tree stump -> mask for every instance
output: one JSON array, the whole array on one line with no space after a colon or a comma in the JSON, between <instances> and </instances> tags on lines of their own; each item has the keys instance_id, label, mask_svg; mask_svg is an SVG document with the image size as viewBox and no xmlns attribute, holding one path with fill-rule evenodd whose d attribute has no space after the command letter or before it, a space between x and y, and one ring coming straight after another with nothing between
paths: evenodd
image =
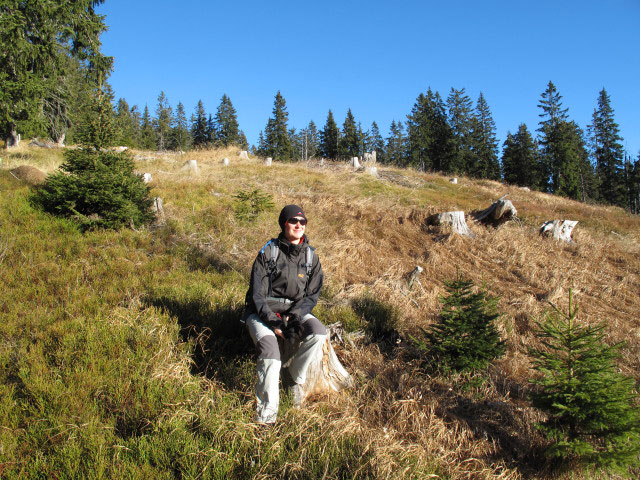
<instances>
[{"instance_id":1,"label":"tree stump","mask_svg":"<svg viewBox=\"0 0 640 480\"><path fill-rule=\"evenodd\" d=\"M427 218L427 225L431 225L440 226L447 225L451 226L453 232L464 236L473 237L475 236L468 226L465 219L464 212L462 211L453 211L451 212L446 212L432 215Z\"/></svg>"},{"instance_id":2,"label":"tree stump","mask_svg":"<svg viewBox=\"0 0 640 480\"><path fill-rule=\"evenodd\" d=\"M477 211L472 214L476 222L481 222L486 224L490 224L496 227L516 217L517 215L517 211L511 201L505 199L506 195L499 199L486 209L481 211Z\"/></svg>"},{"instance_id":3,"label":"tree stump","mask_svg":"<svg viewBox=\"0 0 640 480\"><path fill-rule=\"evenodd\" d=\"M248 153L247 151L241 151L239 155L240 159L242 159L249 160Z\"/></svg>"},{"instance_id":4,"label":"tree stump","mask_svg":"<svg viewBox=\"0 0 640 480\"><path fill-rule=\"evenodd\" d=\"M373 152L366 152L364 153L364 157L363 159L365 163L371 164L375 164L377 161L377 156L376 151L371 151Z\"/></svg>"},{"instance_id":5,"label":"tree stump","mask_svg":"<svg viewBox=\"0 0 640 480\"><path fill-rule=\"evenodd\" d=\"M354 169L358 169L361 168L360 162L358 157L353 157L352 160L352 166Z\"/></svg>"},{"instance_id":6,"label":"tree stump","mask_svg":"<svg viewBox=\"0 0 640 480\"><path fill-rule=\"evenodd\" d=\"M149 173L144 173L143 176L143 182L146 184L150 183L152 180L152 175Z\"/></svg>"},{"instance_id":7,"label":"tree stump","mask_svg":"<svg viewBox=\"0 0 640 480\"><path fill-rule=\"evenodd\" d=\"M183 165L182 169L184 170L188 170L192 173L196 175L199 174L199 168L196 160L189 160Z\"/></svg>"},{"instance_id":8,"label":"tree stump","mask_svg":"<svg viewBox=\"0 0 640 480\"><path fill-rule=\"evenodd\" d=\"M546 221L540 228L540 234L546 236L553 236L554 239L561 240L570 243L574 241L571 237L573 229L579 221L565 220Z\"/></svg>"},{"instance_id":9,"label":"tree stump","mask_svg":"<svg viewBox=\"0 0 640 480\"><path fill-rule=\"evenodd\" d=\"M230 160L228 158L224 158L222 164L223 162L223 166L229 166L230 164Z\"/></svg>"},{"instance_id":10,"label":"tree stump","mask_svg":"<svg viewBox=\"0 0 640 480\"><path fill-rule=\"evenodd\" d=\"M264 163L265 166L272 166L272 157L267 157Z\"/></svg>"},{"instance_id":11,"label":"tree stump","mask_svg":"<svg viewBox=\"0 0 640 480\"><path fill-rule=\"evenodd\" d=\"M12 126L8 135L5 142L6 148L7 149L17 147L19 146L21 139L21 135L17 133L16 129Z\"/></svg>"},{"instance_id":12,"label":"tree stump","mask_svg":"<svg viewBox=\"0 0 640 480\"><path fill-rule=\"evenodd\" d=\"M366 168L366 172L371 175L375 177L377 177L378 173L377 167L373 166Z\"/></svg>"},{"instance_id":13,"label":"tree stump","mask_svg":"<svg viewBox=\"0 0 640 480\"><path fill-rule=\"evenodd\" d=\"M450 183L454 184L458 184L458 178L455 177L450 179Z\"/></svg>"},{"instance_id":14,"label":"tree stump","mask_svg":"<svg viewBox=\"0 0 640 480\"><path fill-rule=\"evenodd\" d=\"M152 211L156 214L156 222L159 224L164 224L165 220L165 214L163 208L163 200L159 197L154 197L153 202L151 207Z\"/></svg>"},{"instance_id":15,"label":"tree stump","mask_svg":"<svg viewBox=\"0 0 640 480\"><path fill-rule=\"evenodd\" d=\"M303 386L303 402L312 395L321 394L331 394L354 385L353 379L343 366L336 355L331 343L331 326L327 326L328 334L320 354L310 364L307 371L307 378L306 382ZM289 361L293 353L297 350L299 343L292 343L284 341L283 351L283 368L288 367Z\"/></svg>"},{"instance_id":16,"label":"tree stump","mask_svg":"<svg viewBox=\"0 0 640 480\"><path fill-rule=\"evenodd\" d=\"M58 137L56 141L56 147L59 148L64 148L65 146L65 141L66 135L65 133L61 133Z\"/></svg>"}]
</instances>

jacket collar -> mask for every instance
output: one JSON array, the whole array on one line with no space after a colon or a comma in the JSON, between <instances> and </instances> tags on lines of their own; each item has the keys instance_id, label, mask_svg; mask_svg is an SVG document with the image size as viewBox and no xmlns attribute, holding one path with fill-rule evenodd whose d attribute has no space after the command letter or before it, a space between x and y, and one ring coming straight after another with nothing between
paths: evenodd
<instances>
[{"instance_id":1,"label":"jacket collar","mask_svg":"<svg viewBox=\"0 0 640 480\"><path fill-rule=\"evenodd\" d=\"M283 232L281 232L278 237L279 245L280 249L287 254L296 253L302 249L308 244L308 240L306 234L302 237L302 241L298 244L292 244L285 236Z\"/></svg>"}]
</instances>

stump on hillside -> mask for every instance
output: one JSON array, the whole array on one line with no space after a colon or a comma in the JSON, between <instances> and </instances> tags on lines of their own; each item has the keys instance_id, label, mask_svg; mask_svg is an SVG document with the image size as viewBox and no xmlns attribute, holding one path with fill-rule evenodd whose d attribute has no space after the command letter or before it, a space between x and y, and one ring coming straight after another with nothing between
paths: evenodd
<instances>
[{"instance_id":1,"label":"stump on hillside","mask_svg":"<svg viewBox=\"0 0 640 480\"><path fill-rule=\"evenodd\" d=\"M453 211L451 212L446 212L429 216L426 221L427 225L440 226L451 226L453 232L464 236L473 237L475 236L468 226L465 219L464 212L462 211Z\"/></svg>"},{"instance_id":2,"label":"stump on hillside","mask_svg":"<svg viewBox=\"0 0 640 480\"><path fill-rule=\"evenodd\" d=\"M353 157L352 160L352 166L354 169L358 169L361 168L360 162L358 157Z\"/></svg>"},{"instance_id":3,"label":"stump on hillside","mask_svg":"<svg viewBox=\"0 0 640 480\"><path fill-rule=\"evenodd\" d=\"M573 240L571 236L572 232L578 221L566 220L554 220L545 222L540 228L540 234L546 236L551 236L555 239L571 243Z\"/></svg>"},{"instance_id":4,"label":"stump on hillside","mask_svg":"<svg viewBox=\"0 0 640 480\"><path fill-rule=\"evenodd\" d=\"M142 177L145 184L150 183L152 180L152 175L149 173L144 173Z\"/></svg>"},{"instance_id":5,"label":"stump on hillside","mask_svg":"<svg viewBox=\"0 0 640 480\"><path fill-rule=\"evenodd\" d=\"M223 166L229 166L230 164L230 160L228 158L224 158L222 164L223 162Z\"/></svg>"},{"instance_id":6,"label":"stump on hillside","mask_svg":"<svg viewBox=\"0 0 640 480\"><path fill-rule=\"evenodd\" d=\"M164 224L166 219L163 207L163 203L162 198L158 197L154 197L151 209L156 215L156 224Z\"/></svg>"},{"instance_id":7,"label":"stump on hillside","mask_svg":"<svg viewBox=\"0 0 640 480\"><path fill-rule=\"evenodd\" d=\"M265 166L272 166L272 157L267 157L264 163Z\"/></svg>"},{"instance_id":8,"label":"stump on hillside","mask_svg":"<svg viewBox=\"0 0 640 480\"><path fill-rule=\"evenodd\" d=\"M516 217L517 215L517 211L511 201L505 199L506 195L499 199L486 209L481 211L477 211L472 213L474 221L492 225L496 227Z\"/></svg>"},{"instance_id":9,"label":"stump on hillside","mask_svg":"<svg viewBox=\"0 0 640 480\"><path fill-rule=\"evenodd\" d=\"M241 151L239 155L240 159L250 160L249 159L248 152L246 151Z\"/></svg>"},{"instance_id":10,"label":"stump on hillside","mask_svg":"<svg viewBox=\"0 0 640 480\"><path fill-rule=\"evenodd\" d=\"M458 178L456 177L454 177L450 179L450 183L454 184L458 184Z\"/></svg>"},{"instance_id":11,"label":"stump on hillside","mask_svg":"<svg viewBox=\"0 0 640 480\"><path fill-rule=\"evenodd\" d=\"M377 167L373 166L366 168L366 173L367 173L375 177L377 177L378 173Z\"/></svg>"},{"instance_id":12,"label":"stump on hillside","mask_svg":"<svg viewBox=\"0 0 640 480\"><path fill-rule=\"evenodd\" d=\"M188 161L184 163L182 169L184 170L188 170L193 174L197 175L200 171L197 162L197 160L188 160Z\"/></svg>"},{"instance_id":13,"label":"stump on hillside","mask_svg":"<svg viewBox=\"0 0 640 480\"><path fill-rule=\"evenodd\" d=\"M307 378L306 382L303 386L303 402L310 397L317 394L331 394L354 385L353 379L342 365L335 352L331 343L331 326L327 326L328 333L321 352L310 364L307 371ZM283 349L283 368L288 367L290 359L299 346L299 342L292 343L285 341Z\"/></svg>"}]
</instances>

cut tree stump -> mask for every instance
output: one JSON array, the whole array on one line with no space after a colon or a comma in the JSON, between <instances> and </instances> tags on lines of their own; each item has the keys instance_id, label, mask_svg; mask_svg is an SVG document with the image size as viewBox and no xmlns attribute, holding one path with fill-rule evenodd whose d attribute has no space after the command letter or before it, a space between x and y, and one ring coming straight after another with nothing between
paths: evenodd
<instances>
[{"instance_id":1,"label":"cut tree stump","mask_svg":"<svg viewBox=\"0 0 640 480\"><path fill-rule=\"evenodd\" d=\"M578 221L566 220L554 220L545 222L540 228L540 234L546 236L552 236L556 239L571 243L573 240L571 236L572 232Z\"/></svg>"},{"instance_id":2,"label":"cut tree stump","mask_svg":"<svg viewBox=\"0 0 640 480\"><path fill-rule=\"evenodd\" d=\"M475 236L468 226L465 219L464 212L462 211L454 211L450 212L446 212L432 215L427 218L427 225L443 226L447 225L451 226L453 232L464 236L473 237Z\"/></svg>"},{"instance_id":3,"label":"cut tree stump","mask_svg":"<svg viewBox=\"0 0 640 480\"><path fill-rule=\"evenodd\" d=\"M354 169L358 169L361 168L360 162L358 157L352 157L352 166Z\"/></svg>"},{"instance_id":4,"label":"cut tree stump","mask_svg":"<svg viewBox=\"0 0 640 480\"><path fill-rule=\"evenodd\" d=\"M316 358L312 360L307 371L307 378L306 382L303 386L303 402L311 396L321 394L331 394L353 386L354 384L353 379L342 365L335 352L331 343L332 331L332 326L327 326L328 334L320 354ZM283 349L283 367L288 367L289 361L293 353L297 350L299 343L292 343L285 341Z\"/></svg>"},{"instance_id":5,"label":"cut tree stump","mask_svg":"<svg viewBox=\"0 0 640 480\"><path fill-rule=\"evenodd\" d=\"M272 166L272 157L267 157L264 163L265 166Z\"/></svg>"},{"instance_id":6,"label":"cut tree stump","mask_svg":"<svg viewBox=\"0 0 640 480\"><path fill-rule=\"evenodd\" d=\"M496 227L512 219L517 217L517 211L511 201L505 199L507 195L504 195L485 210L474 212L472 214L476 222L479 222L492 225Z\"/></svg>"},{"instance_id":7,"label":"cut tree stump","mask_svg":"<svg viewBox=\"0 0 640 480\"><path fill-rule=\"evenodd\" d=\"M246 151L240 151L239 158L242 159L249 160L248 152Z\"/></svg>"}]
</instances>

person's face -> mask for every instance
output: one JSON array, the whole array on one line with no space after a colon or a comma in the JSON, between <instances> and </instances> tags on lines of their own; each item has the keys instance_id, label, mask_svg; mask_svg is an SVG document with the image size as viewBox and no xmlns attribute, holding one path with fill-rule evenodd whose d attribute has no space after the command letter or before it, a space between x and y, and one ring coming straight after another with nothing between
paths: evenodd
<instances>
[{"instance_id":1,"label":"person's face","mask_svg":"<svg viewBox=\"0 0 640 480\"><path fill-rule=\"evenodd\" d=\"M298 217L293 217L285 222L285 235L288 240L293 243L298 243L303 236L305 231L306 225L306 220ZM302 224L305 223L305 225Z\"/></svg>"}]
</instances>

